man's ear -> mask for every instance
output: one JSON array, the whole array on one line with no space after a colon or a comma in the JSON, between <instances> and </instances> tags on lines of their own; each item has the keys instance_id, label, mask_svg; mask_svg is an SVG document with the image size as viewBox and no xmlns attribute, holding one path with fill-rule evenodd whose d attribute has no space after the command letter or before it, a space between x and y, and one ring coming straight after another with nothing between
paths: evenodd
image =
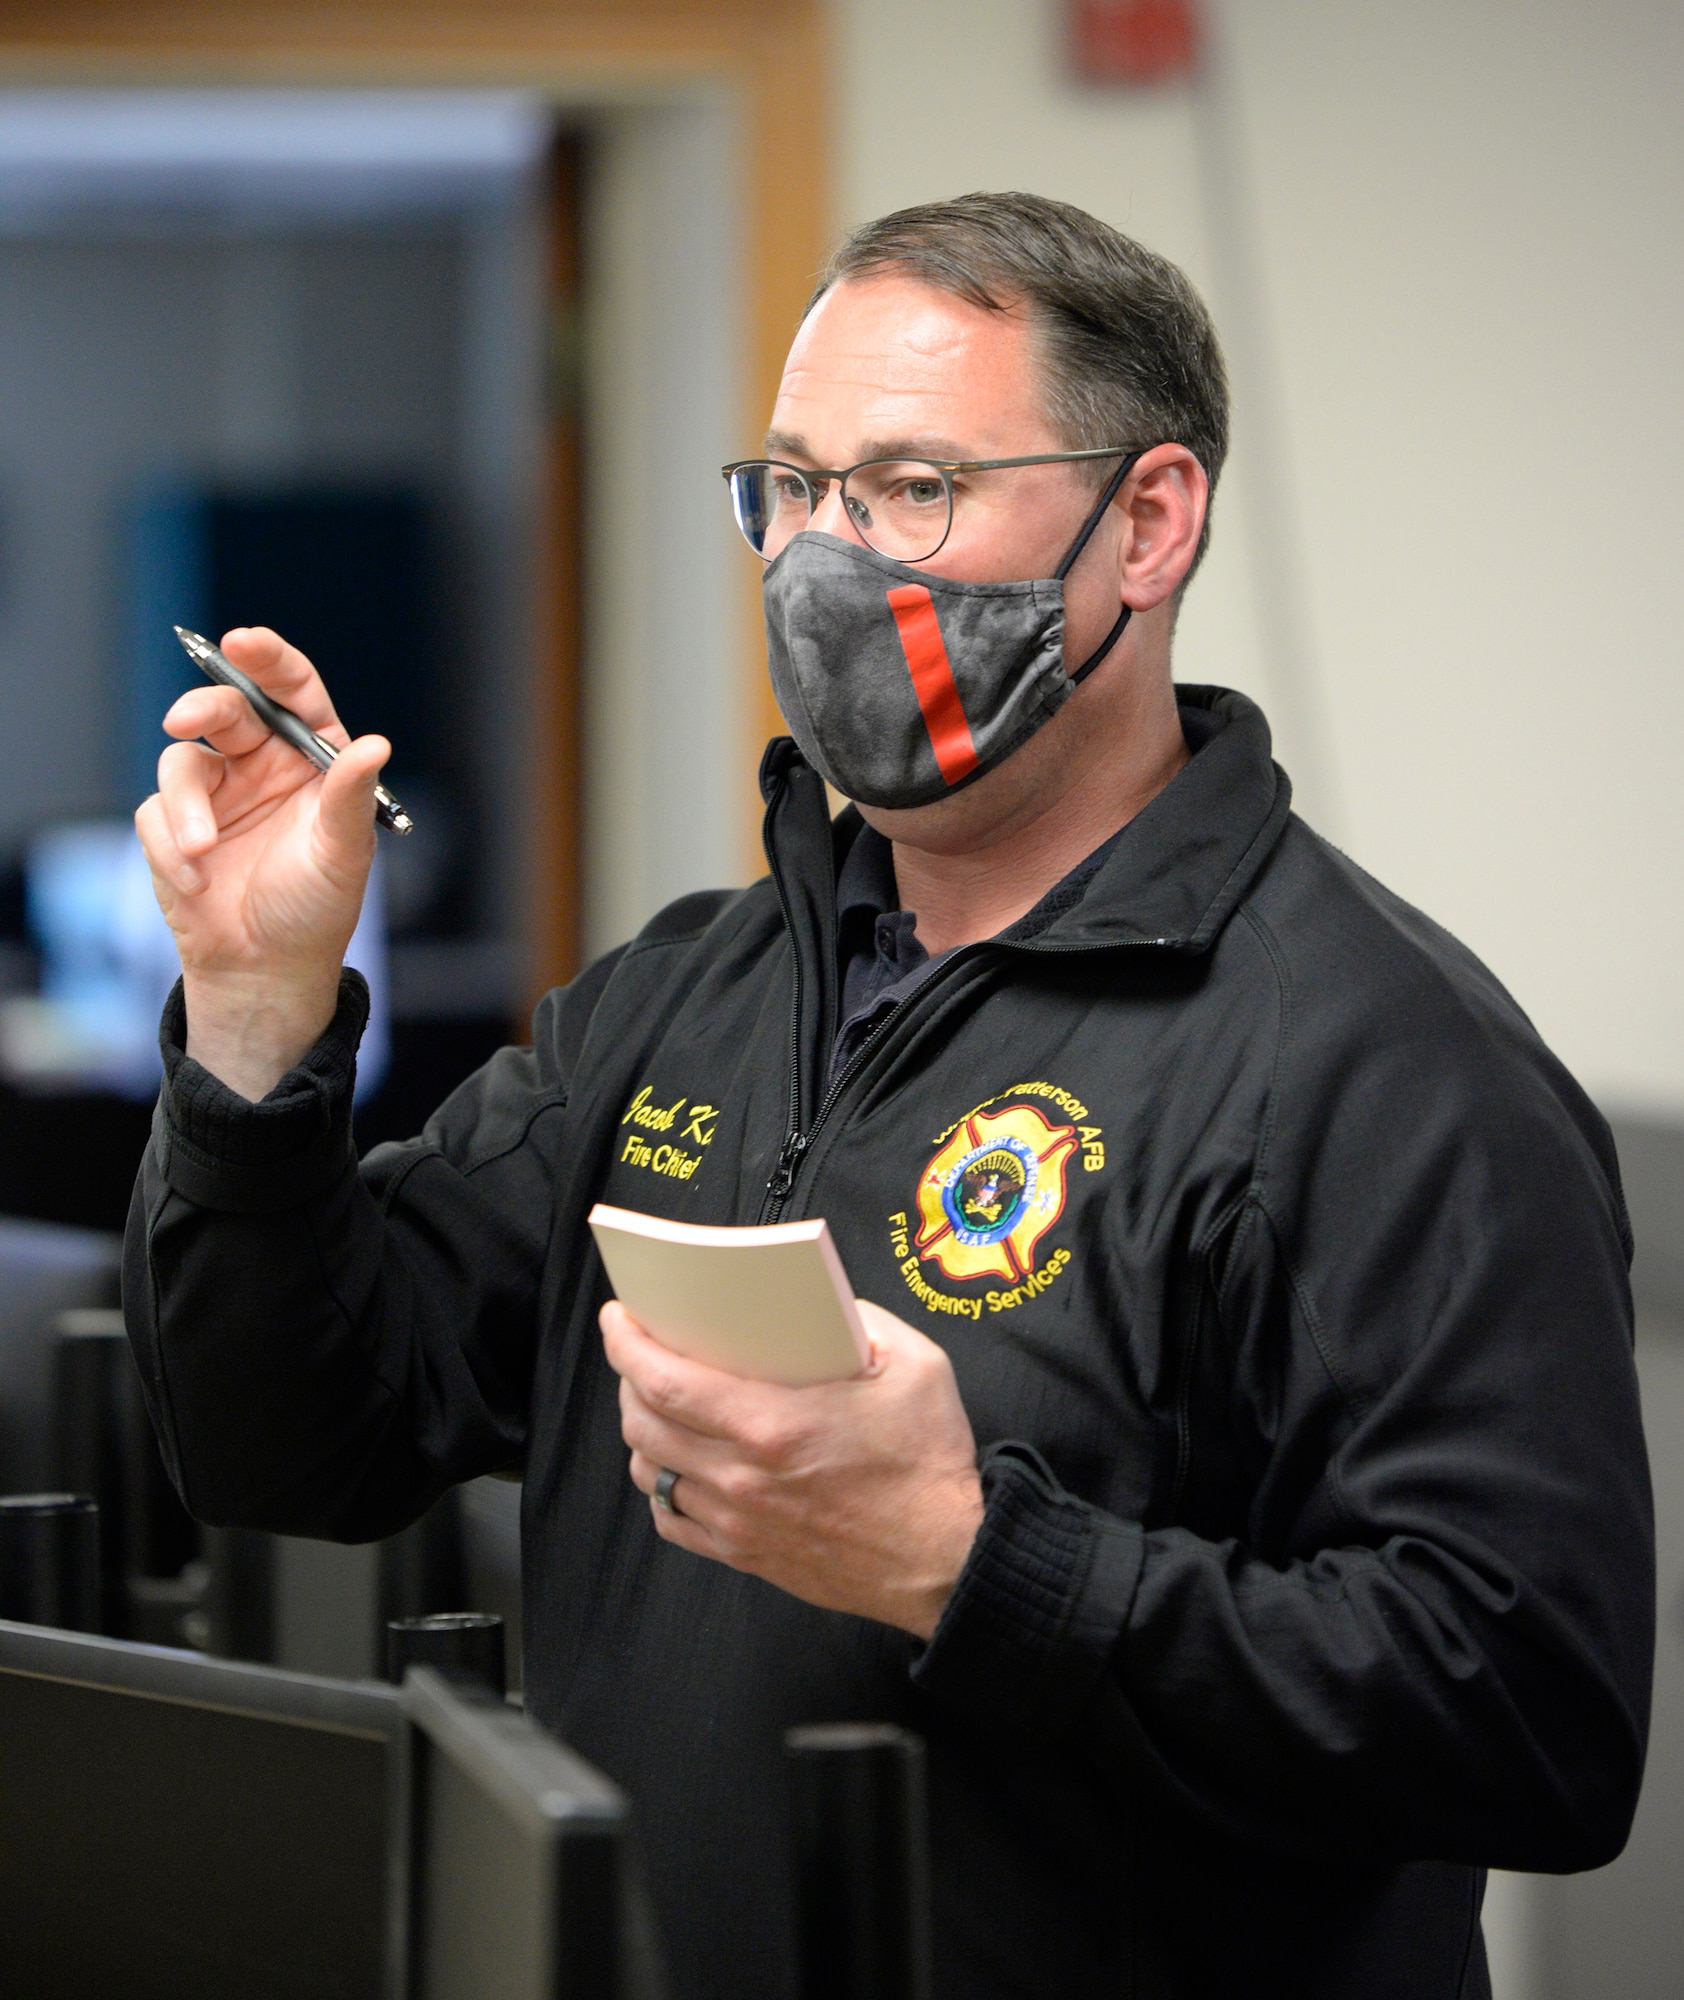
<instances>
[{"instance_id":1,"label":"man's ear","mask_svg":"<svg viewBox=\"0 0 1684 2000\"><path fill-rule=\"evenodd\" d=\"M1203 468L1191 452L1180 444L1166 443L1146 452L1132 470L1112 504L1126 518L1121 548L1121 600L1137 612L1148 611L1174 595L1194 562L1208 506L1209 484Z\"/></svg>"}]
</instances>

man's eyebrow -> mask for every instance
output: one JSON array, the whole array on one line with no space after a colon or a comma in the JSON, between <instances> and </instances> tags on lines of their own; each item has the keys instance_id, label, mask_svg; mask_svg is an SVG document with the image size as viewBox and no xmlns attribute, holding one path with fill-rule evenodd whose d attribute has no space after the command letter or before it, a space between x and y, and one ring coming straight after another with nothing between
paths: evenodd
<instances>
[{"instance_id":1,"label":"man's eyebrow","mask_svg":"<svg viewBox=\"0 0 1684 2000\"><path fill-rule=\"evenodd\" d=\"M934 435L912 436L905 435L866 441L861 450L861 460L881 458L918 458L961 463L974 455L967 448L948 438Z\"/></svg>"},{"instance_id":2,"label":"man's eyebrow","mask_svg":"<svg viewBox=\"0 0 1684 2000\"><path fill-rule=\"evenodd\" d=\"M964 446L949 438L933 435L900 436L866 440L859 448L859 462L882 458L915 458L949 462L962 462L974 455ZM770 454L812 460L812 455L805 439L799 435L772 430L765 435L764 448Z\"/></svg>"}]
</instances>

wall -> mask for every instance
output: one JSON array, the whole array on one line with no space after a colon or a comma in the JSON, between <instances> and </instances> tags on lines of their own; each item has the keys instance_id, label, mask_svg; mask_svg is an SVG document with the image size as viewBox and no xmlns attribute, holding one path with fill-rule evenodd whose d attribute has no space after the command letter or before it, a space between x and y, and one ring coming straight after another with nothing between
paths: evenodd
<instances>
[{"instance_id":1,"label":"wall","mask_svg":"<svg viewBox=\"0 0 1684 2000\"><path fill-rule=\"evenodd\" d=\"M741 184L730 104L705 93L656 107L603 110L593 123L587 227L587 589L585 922L587 958L625 939L660 906L684 893L744 879L742 830L748 781L737 589L748 554L739 550L718 468L738 453L744 350L735 208L720 192Z\"/></svg>"},{"instance_id":2,"label":"wall","mask_svg":"<svg viewBox=\"0 0 1684 2000\"><path fill-rule=\"evenodd\" d=\"M1684 13L1634 0L1427 0L1405 9L1309 0L1233 0L1213 11L1220 63L1198 92L1082 92L1062 78L1055 6L1020 0L838 0L841 221L967 187L1021 185L1078 201L1183 262L1212 299L1231 352L1238 394L1237 443L1209 567L1188 598L1179 670L1254 690L1268 705L1307 817L1486 956L1590 1090L1607 1103L1684 1111L1684 938L1672 916L1684 807L1672 752L1684 714L1680 629L1665 579L1684 521L1676 470L1684 443L1684 385L1674 357L1684 276L1683 127Z\"/></svg>"}]
</instances>

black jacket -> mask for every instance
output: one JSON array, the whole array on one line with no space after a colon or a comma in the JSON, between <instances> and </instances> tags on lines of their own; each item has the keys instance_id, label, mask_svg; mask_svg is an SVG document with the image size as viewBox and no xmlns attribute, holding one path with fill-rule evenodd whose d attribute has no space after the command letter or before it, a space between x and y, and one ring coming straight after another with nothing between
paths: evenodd
<instances>
[{"instance_id":1,"label":"black jacket","mask_svg":"<svg viewBox=\"0 0 1684 2000\"><path fill-rule=\"evenodd\" d=\"M930 1743L939 1993L947 2000L1039 1995L1468 1996L1486 1991L1476 1915L1485 1866L1566 1871L1606 1862L1623 1844L1641 1777L1652 1643L1652 1525L1631 1347L1627 1228L1607 1126L1482 965L1293 818L1260 712L1234 693L1182 690L1192 761L1133 823L1076 901L945 961L822 1095L835 1014L834 859L856 819L828 823L821 783L785 741L763 767L771 880L682 901L537 1009L531 1049L506 1049L444 1104L420 1139L355 1160L347 1121L362 989L349 979L329 1034L261 1106L247 1106L182 1056L179 999L165 1020L167 1080L131 1217L125 1299L172 1470L200 1518L352 1540L393 1532L455 1480L523 1465L527 1690L531 1710L631 1791L679 1995L739 2000L791 1991L779 1737L793 1722L886 1717ZM583 1219L594 1199L718 1224L823 1212L857 1290L945 1344L985 1459L986 1525L933 1643L826 1610L661 1543L630 1480L594 1314L606 1288Z\"/></svg>"}]
</instances>

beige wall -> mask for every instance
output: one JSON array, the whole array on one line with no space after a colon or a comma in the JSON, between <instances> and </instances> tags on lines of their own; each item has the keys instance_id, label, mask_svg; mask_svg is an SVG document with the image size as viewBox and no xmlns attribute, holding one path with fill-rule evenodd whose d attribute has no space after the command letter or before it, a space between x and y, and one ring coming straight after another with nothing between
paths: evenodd
<instances>
[{"instance_id":1,"label":"beige wall","mask_svg":"<svg viewBox=\"0 0 1684 2000\"><path fill-rule=\"evenodd\" d=\"M1684 11L1631 0L1421 0L1407 8L1338 0L1235 0L1214 9L1222 62L1199 92L1083 92L1064 80L1050 0L838 0L840 221L968 187L1020 185L1078 201L1183 262L1211 298L1229 346L1238 391L1237 444L1209 567L1188 599L1178 671L1247 688L1265 702L1307 818L1486 957L1588 1087L1606 1102L1684 1111L1684 944L1676 917L1684 791L1675 774L1684 703L1684 625L1672 576L1683 540L1684 390L1677 347L1684 274Z\"/></svg>"}]
</instances>

